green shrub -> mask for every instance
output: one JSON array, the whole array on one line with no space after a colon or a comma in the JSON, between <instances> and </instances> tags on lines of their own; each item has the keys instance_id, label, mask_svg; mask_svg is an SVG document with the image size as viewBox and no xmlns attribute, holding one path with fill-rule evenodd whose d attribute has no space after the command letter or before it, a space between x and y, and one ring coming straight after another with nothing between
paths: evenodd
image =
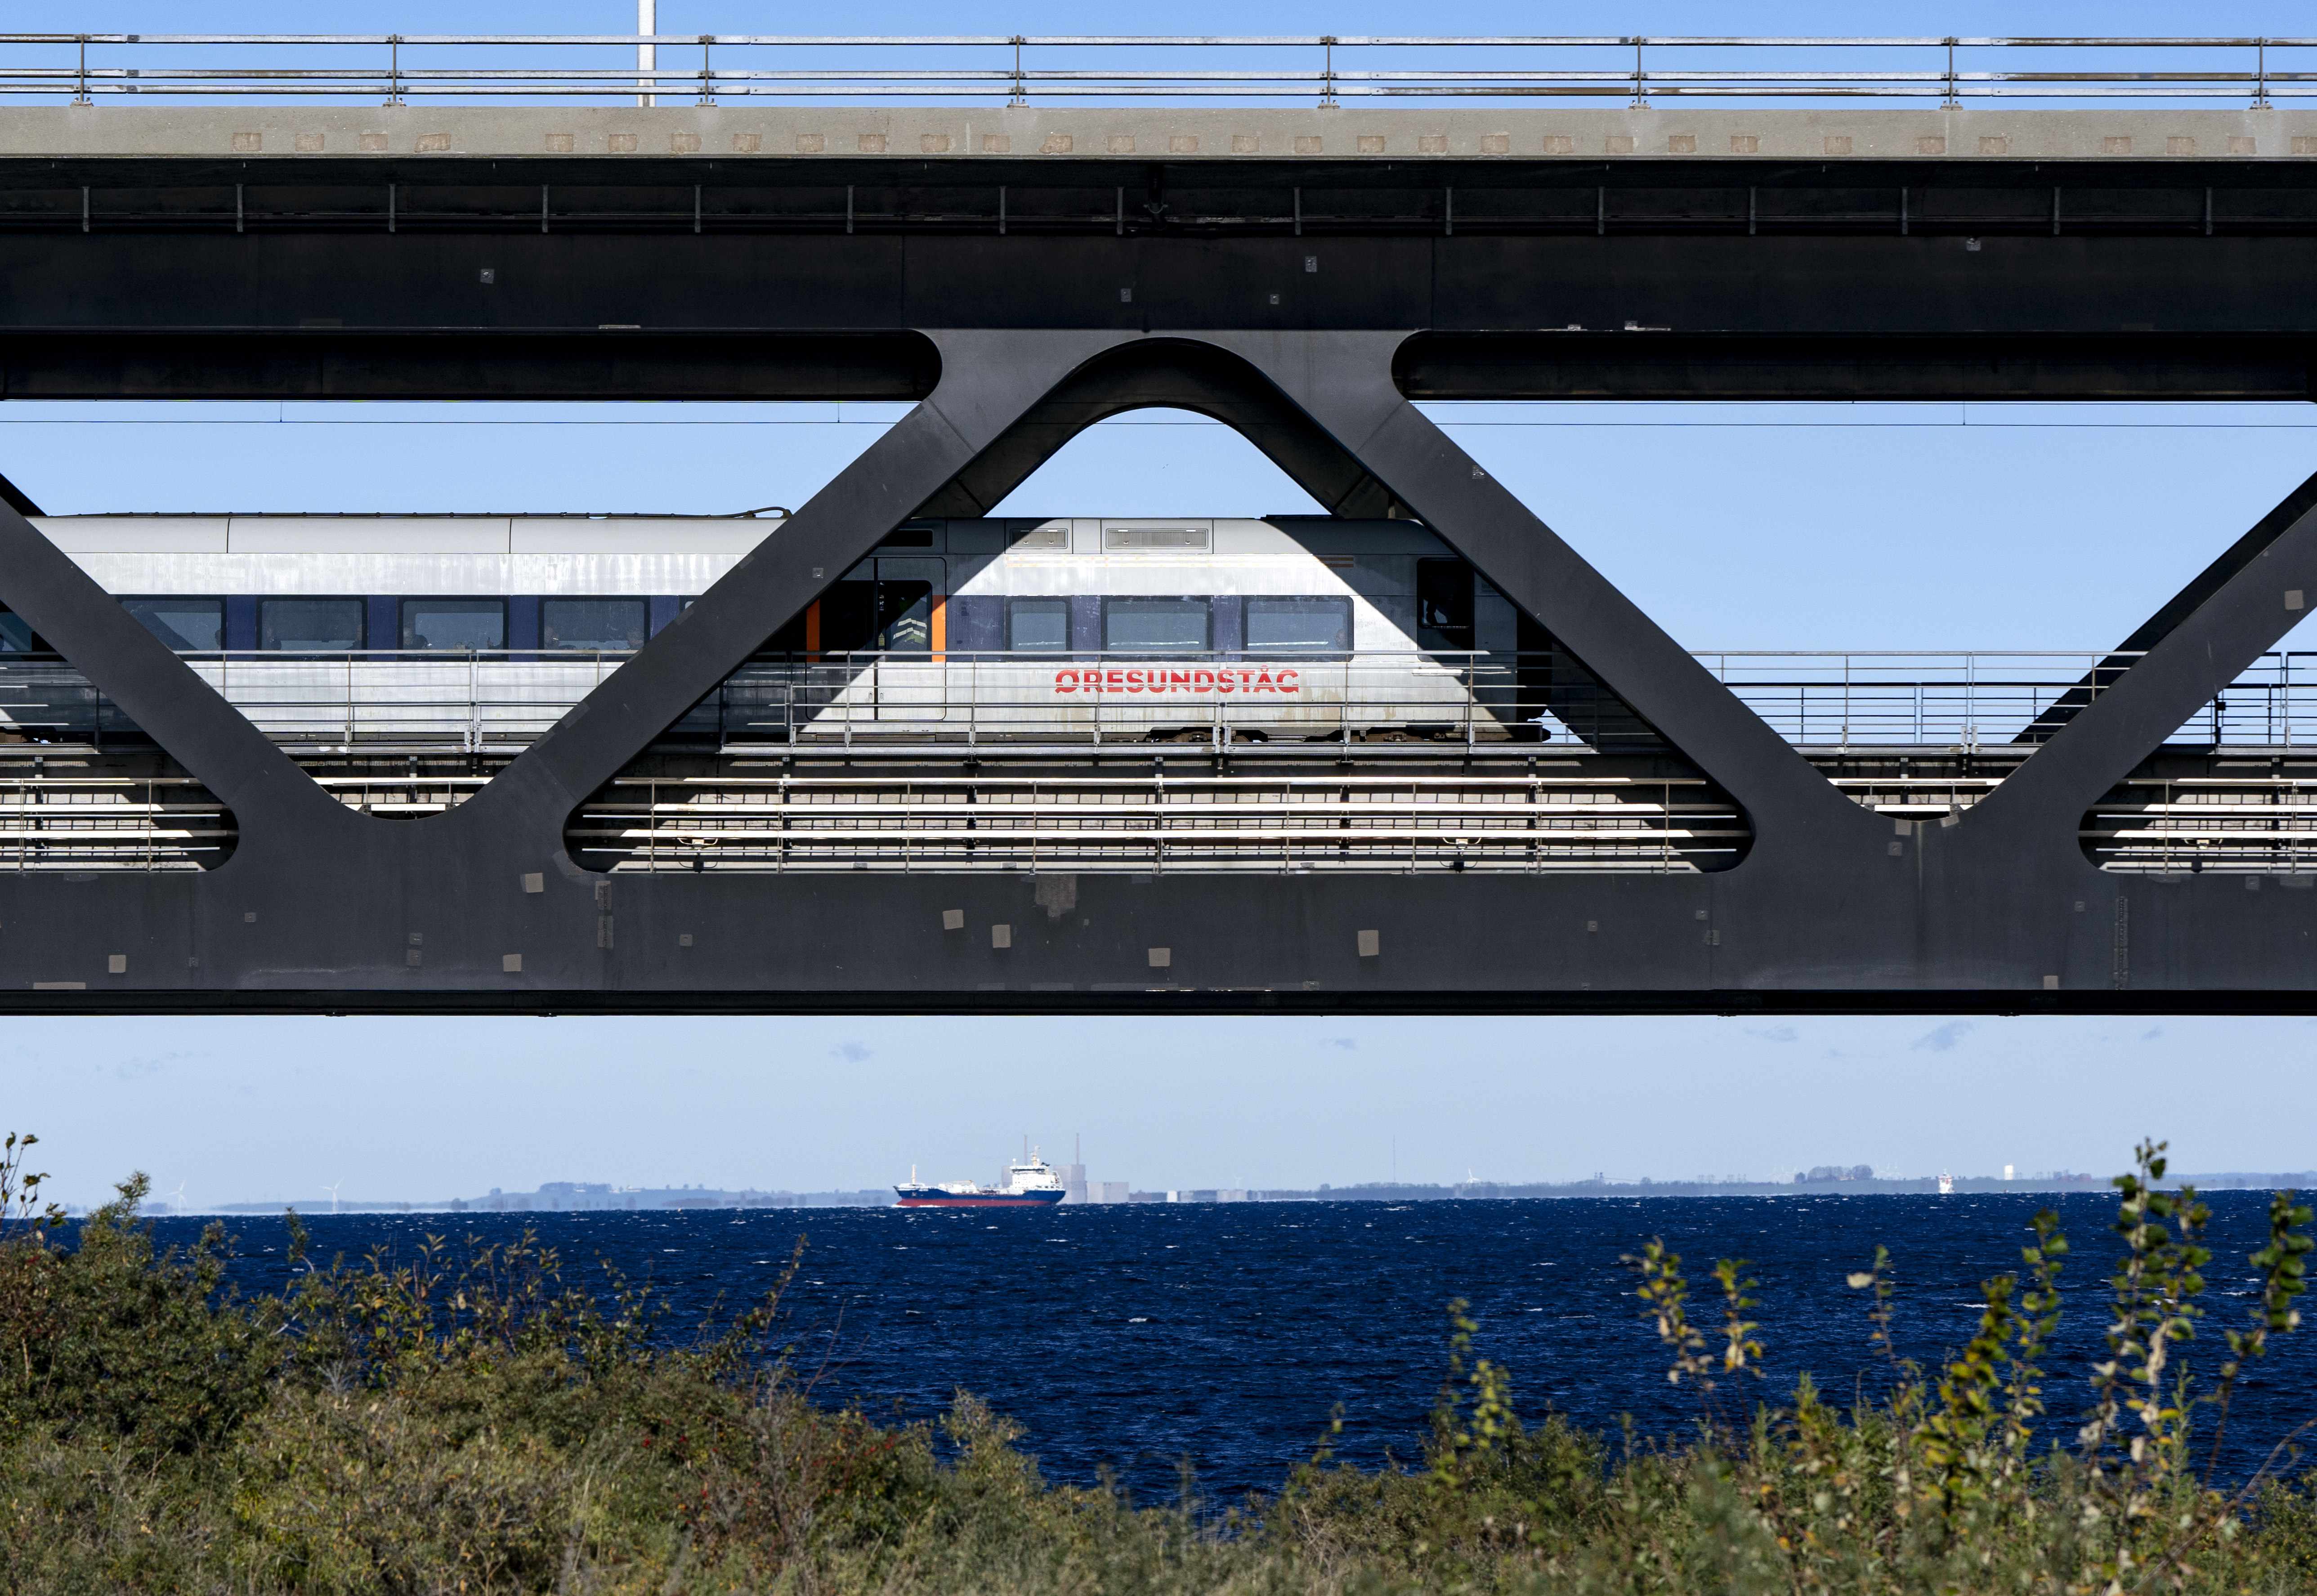
<instances>
[{"instance_id":1,"label":"green shrub","mask_svg":"<svg viewBox=\"0 0 2317 1596\"><path fill-rule=\"evenodd\" d=\"M254 1312L220 1298L222 1229L212 1225L191 1250L157 1252L148 1230L135 1219L148 1183L139 1175L119 1187L117 1198L83 1222L76 1248L69 1252L46 1243L46 1227L29 1227L0 1247L0 1435L14 1438L32 1433L121 1448L133 1454L195 1453L218 1445L265 1401L277 1354L271 1333L272 1303Z\"/></svg>"},{"instance_id":2,"label":"green shrub","mask_svg":"<svg viewBox=\"0 0 2317 1596\"><path fill-rule=\"evenodd\" d=\"M2297 1326L2311 1214L2281 1193L2253 1263L2261 1288L2208 1390L2189 1381L2180 1353L2203 1327L2204 1209L2193 1192L2164 1190L2162 1147L2150 1144L2118 1186L2119 1260L2107 1283L2107 1351L2090 1372L2088 1416L2067 1446L2049 1439L2049 1348L2069 1243L2044 1214L2016 1271L1985 1281L1977 1333L1944 1367L1925 1370L1896 1355L1887 1255L1850 1278L1891 1376L1884 1397L1838 1409L1804 1379L1785 1404L1762 1400L1759 1331L1743 1260L1714 1265L1719 1323L1697 1324L1681 1259L1653 1240L1630 1260L1670 1380L1698 1402L1686 1438L1614 1448L1555 1415L1524 1422L1509 1371L1480 1356L1465 1304L1450 1304L1445 1374L1418 1458L1373 1471L1337 1463L1331 1433L1274 1495L1214 1514L1194 1502L1136 1508L1114 1491L1051 1485L1019 1448L1019 1428L962 1392L939 1425L887 1425L810 1400L779 1342L779 1295L672 1347L652 1294L613 1278L600 1293L565 1285L560 1260L532 1238L316 1263L293 1223L294 1287L246 1302L220 1290L227 1240L213 1228L189 1250L159 1251L137 1215L141 1176L60 1247L23 1161L30 1137L0 1144L0 1588L12 1592L1063 1592L1294 1596L1451 1590L1515 1592L2278 1592L2317 1590L2317 1490L2268 1472L2233 1491L2208 1480L2242 1368Z\"/></svg>"}]
</instances>

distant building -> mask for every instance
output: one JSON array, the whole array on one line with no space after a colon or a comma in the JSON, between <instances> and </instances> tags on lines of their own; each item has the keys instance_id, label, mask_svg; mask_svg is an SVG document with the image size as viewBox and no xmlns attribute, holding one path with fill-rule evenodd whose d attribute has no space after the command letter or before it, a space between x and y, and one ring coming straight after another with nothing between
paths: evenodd
<instances>
[{"instance_id":1,"label":"distant building","mask_svg":"<svg viewBox=\"0 0 2317 1596\"><path fill-rule=\"evenodd\" d=\"M543 1183L534 1193L507 1193L496 1188L486 1197L463 1199L463 1211L516 1213L855 1206L890 1206L896 1199L890 1187L867 1190L809 1192L715 1189L701 1187L643 1188L606 1183L559 1181Z\"/></svg>"},{"instance_id":2,"label":"distant building","mask_svg":"<svg viewBox=\"0 0 2317 1596\"><path fill-rule=\"evenodd\" d=\"M1219 1188L1213 1195L1213 1200L1220 1203L1242 1203L1249 1200L1248 1192L1243 1188Z\"/></svg>"},{"instance_id":3,"label":"distant building","mask_svg":"<svg viewBox=\"0 0 2317 1596\"><path fill-rule=\"evenodd\" d=\"M1123 1181L1104 1181L1088 1187L1088 1201L1104 1204L1124 1204L1130 1200L1129 1183Z\"/></svg>"},{"instance_id":4,"label":"distant building","mask_svg":"<svg viewBox=\"0 0 2317 1596\"><path fill-rule=\"evenodd\" d=\"M1064 1188L1063 1202L1067 1204L1084 1204L1090 1200L1085 1166L1082 1161L1082 1143L1074 1132L1073 1161L1059 1170Z\"/></svg>"}]
</instances>

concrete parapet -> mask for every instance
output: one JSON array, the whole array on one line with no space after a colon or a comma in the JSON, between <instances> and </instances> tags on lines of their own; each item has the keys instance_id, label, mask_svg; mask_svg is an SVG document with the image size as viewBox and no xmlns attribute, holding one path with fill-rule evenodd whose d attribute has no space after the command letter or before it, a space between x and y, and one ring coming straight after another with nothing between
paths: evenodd
<instances>
[{"instance_id":1,"label":"concrete parapet","mask_svg":"<svg viewBox=\"0 0 2317 1596\"><path fill-rule=\"evenodd\" d=\"M42 106L0 109L0 158L485 158L658 157L729 163L797 159L1203 162L1281 161L1615 162L1660 160L1783 163L1844 160L1996 162L2317 159L2317 111L2129 108L2091 110L1623 108L1495 105L1447 109L1065 108L844 105L466 106L419 103L387 106L251 104L188 107Z\"/></svg>"}]
</instances>

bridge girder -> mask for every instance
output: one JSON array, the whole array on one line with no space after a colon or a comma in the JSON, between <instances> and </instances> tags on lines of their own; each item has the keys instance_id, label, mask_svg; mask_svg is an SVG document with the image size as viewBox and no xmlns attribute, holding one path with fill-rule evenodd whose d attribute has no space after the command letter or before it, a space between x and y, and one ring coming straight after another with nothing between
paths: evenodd
<instances>
[{"instance_id":1,"label":"bridge girder","mask_svg":"<svg viewBox=\"0 0 2317 1596\"><path fill-rule=\"evenodd\" d=\"M2317 589L2317 486L2307 485L2166 614L2163 635L2023 762L1995 795L1950 825L1895 824L1851 802L1416 408L1394 378L1409 334L1381 332L926 329L941 363L931 393L752 554L464 805L421 821L383 821L341 807L13 509L0 507L0 596L235 811L241 841L224 865L195 875L0 876L0 1006L19 1009L1460 1010L1937 1010L2317 1009L2317 896L2286 877L2124 877L2094 870L2077 838L2083 810L2302 616L2286 596ZM1103 413L1152 401L1193 402L1246 430L1305 481L1404 506L1458 549L1745 809L1756 842L1733 869L1698 876L1301 875L599 875L564 851L565 819L817 593L912 515L955 492L983 503Z\"/></svg>"}]
</instances>

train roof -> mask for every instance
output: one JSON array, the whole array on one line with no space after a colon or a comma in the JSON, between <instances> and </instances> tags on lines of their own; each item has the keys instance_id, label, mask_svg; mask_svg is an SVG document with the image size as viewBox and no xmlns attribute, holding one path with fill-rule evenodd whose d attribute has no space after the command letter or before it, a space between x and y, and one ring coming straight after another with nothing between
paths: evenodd
<instances>
[{"instance_id":1,"label":"train roof","mask_svg":"<svg viewBox=\"0 0 2317 1596\"><path fill-rule=\"evenodd\" d=\"M122 555L322 555L367 553L397 556L636 553L739 557L781 528L785 515L507 514L132 512L31 517L67 553ZM877 544L879 553L926 551L972 555L998 554L1025 530L1075 526L1080 553L1096 551L1087 542L1117 528L1199 528L1219 533L1273 528L1317 553L1436 551L1434 534L1414 520L1373 521L1299 515L1266 516L1099 516L931 518L903 523Z\"/></svg>"}]
</instances>

